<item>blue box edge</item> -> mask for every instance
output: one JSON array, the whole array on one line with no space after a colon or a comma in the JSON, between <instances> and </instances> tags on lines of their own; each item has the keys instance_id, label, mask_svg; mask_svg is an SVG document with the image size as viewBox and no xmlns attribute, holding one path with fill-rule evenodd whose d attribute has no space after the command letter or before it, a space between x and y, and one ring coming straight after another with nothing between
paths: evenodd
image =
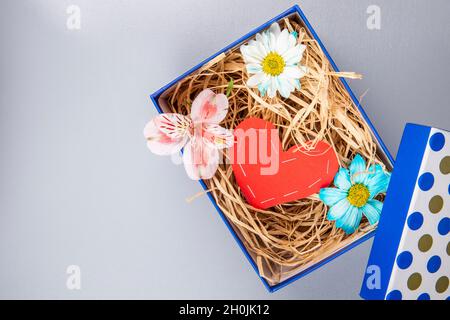
<instances>
[{"instance_id":1,"label":"blue box edge","mask_svg":"<svg viewBox=\"0 0 450 320\"><path fill-rule=\"evenodd\" d=\"M391 180L388 188L376 234L369 257L360 292L361 298L368 300L385 300L387 293L387 289L395 262L395 258L403 231L403 227L406 221L407 216L426 146L428 142L431 127L411 123L407 123L403 132L396 160L396 165L393 170ZM367 271L370 266L377 266L379 271L380 279L380 288L368 288L367 284L368 278L372 276Z\"/></svg>"},{"instance_id":2,"label":"blue box edge","mask_svg":"<svg viewBox=\"0 0 450 320\"><path fill-rule=\"evenodd\" d=\"M339 69L329 54L326 48L304 14L300 7L296 4L284 12L278 15L267 22L249 32L240 38L204 60L150 95L151 100L159 113L163 112L157 101L160 95L179 81L198 69L222 53L227 51L243 41L251 37L260 31L267 28L273 23L293 13L298 13L300 17L320 46L335 71L339 73ZM211 201L247 259L268 291L272 293L303 277L358 245L366 241L375 235L376 230L370 232L364 236L341 249L323 260L287 279L277 284L272 286L259 274L257 266L237 234L224 214L218 206L211 193L207 192L208 196ZM379 145L393 166L394 160L383 141L345 79L339 78L342 83L349 94L353 102L361 113L364 119L373 133ZM208 189L204 181L199 180L202 187L206 192Z\"/></svg>"}]
</instances>

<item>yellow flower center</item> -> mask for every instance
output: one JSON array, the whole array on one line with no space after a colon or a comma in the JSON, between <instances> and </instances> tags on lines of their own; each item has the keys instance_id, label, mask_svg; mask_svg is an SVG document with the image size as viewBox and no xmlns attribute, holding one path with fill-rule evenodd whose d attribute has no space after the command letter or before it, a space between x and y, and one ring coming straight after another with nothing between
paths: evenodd
<instances>
[{"instance_id":1,"label":"yellow flower center","mask_svg":"<svg viewBox=\"0 0 450 320\"><path fill-rule=\"evenodd\" d=\"M347 198L351 205L352 205L359 208L365 205L369 199L370 195L370 193L368 189L365 185L361 184L355 184L349 189L348 193Z\"/></svg>"},{"instance_id":2,"label":"yellow flower center","mask_svg":"<svg viewBox=\"0 0 450 320\"><path fill-rule=\"evenodd\" d=\"M270 52L264 59L262 62L262 66L263 72L272 76L276 76L280 75L283 71L285 66L285 62L281 55L275 52Z\"/></svg>"}]
</instances>

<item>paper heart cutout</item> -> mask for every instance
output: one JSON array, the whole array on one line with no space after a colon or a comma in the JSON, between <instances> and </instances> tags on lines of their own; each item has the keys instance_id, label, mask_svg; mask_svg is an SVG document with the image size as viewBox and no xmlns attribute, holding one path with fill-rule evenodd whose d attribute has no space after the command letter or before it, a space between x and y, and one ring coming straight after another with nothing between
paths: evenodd
<instances>
[{"instance_id":1,"label":"paper heart cutout","mask_svg":"<svg viewBox=\"0 0 450 320\"><path fill-rule=\"evenodd\" d=\"M278 131L271 122L256 118L248 118L240 123L234 130L235 143L230 152L232 159L232 167L237 182L247 202L256 208L263 209L304 198L316 193L322 188L329 186L333 179L339 167L336 154L331 146L324 141L320 141L310 150L297 146L293 146L287 151L283 151L279 138ZM311 145L312 141L308 141L305 145Z\"/></svg>"}]
</instances>

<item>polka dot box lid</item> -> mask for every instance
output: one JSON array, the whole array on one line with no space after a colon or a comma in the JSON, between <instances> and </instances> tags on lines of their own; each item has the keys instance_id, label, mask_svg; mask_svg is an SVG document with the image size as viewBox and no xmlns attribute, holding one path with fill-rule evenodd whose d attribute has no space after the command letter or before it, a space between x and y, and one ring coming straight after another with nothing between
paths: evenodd
<instances>
[{"instance_id":1,"label":"polka dot box lid","mask_svg":"<svg viewBox=\"0 0 450 320\"><path fill-rule=\"evenodd\" d=\"M361 296L366 299L410 300L449 299L450 247L449 239L450 213L450 132L434 128L407 123L402 139L384 204L361 290Z\"/></svg>"}]
</instances>

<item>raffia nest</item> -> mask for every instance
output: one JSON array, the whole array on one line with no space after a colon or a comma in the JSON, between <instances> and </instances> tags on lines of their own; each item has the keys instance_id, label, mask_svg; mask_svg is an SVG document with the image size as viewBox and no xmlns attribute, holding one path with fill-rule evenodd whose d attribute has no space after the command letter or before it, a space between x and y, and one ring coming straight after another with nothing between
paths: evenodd
<instances>
[{"instance_id":1,"label":"raffia nest","mask_svg":"<svg viewBox=\"0 0 450 320\"><path fill-rule=\"evenodd\" d=\"M183 80L163 94L167 111L189 115L191 102L204 88L209 88L218 93L225 93L231 78L234 82L229 99L230 107L228 115L221 125L232 130L243 120L249 117L258 117L271 122L279 129L282 145L285 150L294 145L304 146L307 140L324 140L331 144L336 152L341 166L346 167L357 153L361 154L369 164L378 163L385 167L390 165L380 153L372 132L338 77L359 78L355 73L335 72L319 44L309 33L297 15L293 15L279 21L280 26L298 32L298 42L307 46L302 61L308 69L307 75L301 79L301 90L291 94L289 98L262 98L257 90L248 88L245 84L248 78L243 59L238 46L219 56ZM374 229L364 218L358 231L351 235L347 235L326 219L327 207L314 195L297 201L276 206L266 210L258 210L246 203L235 180L231 165L226 163L221 165L213 178L205 181L216 202L228 219L255 261L261 275L272 285L276 284L329 256Z\"/></svg>"}]
</instances>

